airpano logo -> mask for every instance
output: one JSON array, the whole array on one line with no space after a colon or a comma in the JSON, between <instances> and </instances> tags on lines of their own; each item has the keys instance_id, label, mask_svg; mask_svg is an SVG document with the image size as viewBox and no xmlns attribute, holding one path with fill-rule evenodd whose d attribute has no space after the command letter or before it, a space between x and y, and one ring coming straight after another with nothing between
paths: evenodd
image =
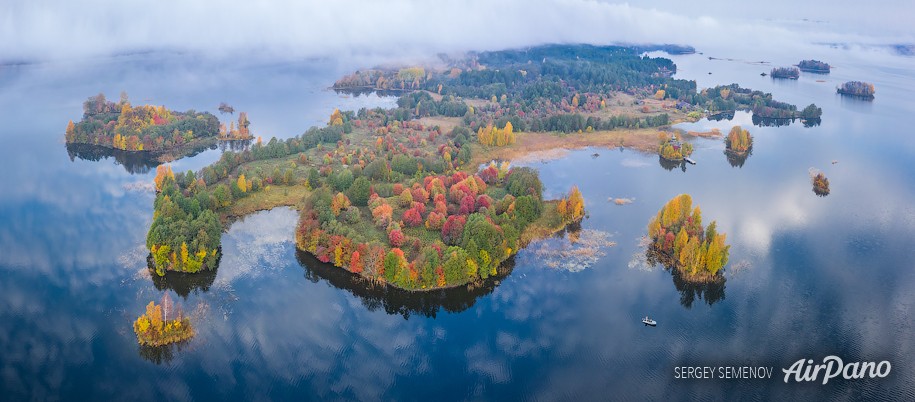
<instances>
[{"instance_id":1,"label":"airpano logo","mask_svg":"<svg viewBox=\"0 0 915 402\"><path fill-rule=\"evenodd\" d=\"M797 382L808 382L817 381L822 374L822 385L826 384L832 379L840 375L847 380L854 380L866 378L883 378L889 376L891 369L890 361L872 362L853 362L846 364L837 356L831 355L824 358L822 364L815 364L813 359L800 359L787 369L781 369L785 373L784 382L788 383L792 379Z\"/></svg>"}]
</instances>

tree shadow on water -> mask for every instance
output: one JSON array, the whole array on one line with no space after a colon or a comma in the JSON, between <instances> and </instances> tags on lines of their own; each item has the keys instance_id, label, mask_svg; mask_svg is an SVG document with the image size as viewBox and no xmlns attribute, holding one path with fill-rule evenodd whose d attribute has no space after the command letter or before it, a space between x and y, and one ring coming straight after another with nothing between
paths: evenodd
<instances>
[{"instance_id":1,"label":"tree shadow on water","mask_svg":"<svg viewBox=\"0 0 915 402\"><path fill-rule=\"evenodd\" d=\"M314 283L325 281L336 288L348 291L359 298L365 307L372 311L383 309L386 313L400 315L407 319L413 315L417 315L434 318L440 310L453 313L467 310L480 298L493 292L503 279L509 275L514 267L514 258L510 258L498 268L498 274L479 283L451 288L426 291L409 291L382 284L376 284L358 275L328 263L322 263L307 252L296 250L296 258L305 271L305 278Z\"/></svg>"},{"instance_id":2,"label":"tree shadow on water","mask_svg":"<svg viewBox=\"0 0 915 402\"><path fill-rule=\"evenodd\" d=\"M687 280L673 264L670 258L660 253L652 247L648 247L646 254L648 264L652 266L661 265L668 272L672 275L672 279L676 289L680 294L680 302L683 307L690 309L696 300L703 300L710 306L720 301L725 299L725 286L726 280L723 275L719 275L715 280L698 282Z\"/></svg>"}]
</instances>

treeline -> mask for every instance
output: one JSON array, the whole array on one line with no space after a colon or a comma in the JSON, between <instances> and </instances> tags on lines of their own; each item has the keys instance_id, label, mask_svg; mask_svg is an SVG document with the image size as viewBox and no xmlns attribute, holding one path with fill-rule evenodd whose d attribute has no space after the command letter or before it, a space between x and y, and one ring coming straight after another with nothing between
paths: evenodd
<instances>
[{"instance_id":1,"label":"treeline","mask_svg":"<svg viewBox=\"0 0 915 402\"><path fill-rule=\"evenodd\" d=\"M829 73L831 68L831 67L828 63L816 60L803 60L799 62L798 66L801 71L819 73Z\"/></svg>"},{"instance_id":2,"label":"treeline","mask_svg":"<svg viewBox=\"0 0 915 402\"><path fill-rule=\"evenodd\" d=\"M246 112L240 112L238 119L238 124L236 128L235 122L231 122L230 128L226 128L225 124L220 124L219 129L219 138L227 140L246 140L254 138L249 129L250 123Z\"/></svg>"},{"instance_id":3,"label":"treeline","mask_svg":"<svg viewBox=\"0 0 915 402\"><path fill-rule=\"evenodd\" d=\"M426 81L427 77L426 70L422 67L407 67L396 70L394 69L373 69L358 71L352 74L343 77L334 83L333 88L338 89L361 88L368 87L383 90L405 90L420 89Z\"/></svg>"},{"instance_id":4,"label":"treeline","mask_svg":"<svg viewBox=\"0 0 915 402\"><path fill-rule=\"evenodd\" d=\"M873 84L859 81L848 81L836 89L838 93L846 95L851 95L866 98L873 98L875 93L875 88Z\"/></svg>"},{"instance_id":5,"label":"treeline","mask_svg":"<svg viewBox=\"0 0 915 402\"><path fill-rule=\"evenodd\" d=\"M675 268L690 281L710 281L716 278L729 259L729 247L726 243L726 235L717 233L717 224L713 220L707 227L703 227L700 206L693 208L691 196L682 193L666 203L648 225L648 236L652 241L651 249L668 258L664 259L670 268Z\"/></svg>"},{"instance_id":6,"label":"treeline","mask_svg":"<svg viewBox=\"0 0 915 402\"><path fill-rule=\"evenodd\" d=\"M771 70L770 75L774 78L798 79L800 74L798 68L792 67L776 67Z\"/></svg>"},{"instance_id":7,"label":"treeline","mask_svg":"<svg viewBox=\"0 0 915 402\"><path fill-rule=\"evenodd\" d=\"M585 116L579 113L559 113L544 117L532 116L521 117L517 115L503 116L490 121L488 115L470 116L465 117L464 123L469 126L483 127L490 125L497 127L511 124L515 132L547 132L554 131L566 133L579 132L587 132L620 128L636 129L667 126L670 122L668 113L664 113L642 117L623 115L617 115L606 118L594 116Z\"/></svg>"},{"instance_id":8,"label":"treeline","mask_svg":"<svg viewBox=\"0 0 915 402\"><path fill-rule=\"evenodd\" d=\"M440 101L435 101L429 93L422 91L418 91L405 94L398 98L397 104L399 108L413 110L413 114L401 120L408 120L414 117L418 117L435 116L439 115L451 117L464 117L471 109L467 104L453 96L446 96Z\"/></svg>"},{"instance_id":9,"label":"treeline","mask_svg":"<svg viewBox=\"0 0 915 402\"><path fill-rule=\"evenodd\" d=\"M82 143L114 148L127 151L161 151L185 145L195 140L217 136L219 132L219 120L213 115L206 112L201 113L191 110L184 112L171 111L162 106L131 106L126 95L122 94L121 99L118 103L107 101L103 93L87 99L83 105L83 119L77 123L68 122L65 138L67 143Z\"/></svg>"}]
</instances>

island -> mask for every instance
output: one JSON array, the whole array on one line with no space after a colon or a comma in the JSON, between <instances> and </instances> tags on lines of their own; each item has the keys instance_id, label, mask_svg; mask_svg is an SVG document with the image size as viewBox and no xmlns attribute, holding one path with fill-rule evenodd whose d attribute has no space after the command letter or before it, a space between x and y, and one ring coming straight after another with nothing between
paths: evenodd
<instances>
[{"instance_id":1,"label":"island","mask_svg":"<svg viewBox=\"0 0 915 402\"><path fill-rule=\"evenodd\" d=\"M824 197L830 194L829 182L824 173L820 172L816 172L812 177L813 192L818 196Z\"/></svg>"},{"instance_id":2,"label":"island","mask_svg":"<svg viewBox=\"0 0 915 402\"><path fill-rule=\"evenodd\" d=\"M244 141L253 139L254 137L249 128L250 122L246 112L239 112L237 127L235 122L231 122L228 130L224 124L220 124L218 138L219 140L238 141Z\"/></svg>"},{"instance_id":3,"label":"island","mask_svg":"<svg viewBox=\"0 0 915 402\"><path fill-rule=\"evenodd\" d=\"M725 148L724 153L729 163L733 167L742 167L748 158L752 154L753 138L749 131L739 126L733 126L725 139Z\"/></svg>"},{"instance_id":4,"label":"island","mask_svg":"<svg viewBox=\"0 0 915 402\"><path fill-rule=\"evenodd\" d=\"M667 133L659 145L658 132L690 118L690 114L759 109L760 113L798 115L796 106L773 100L771 94L742 88L734 84L698 90L695 82L671 78L677 67L668 59L647 57L626 46L549 45L530 48L468 54L455 60L443 55L440 63L359 70L336 81L335 90L397 91L397 107L348 111L334 110L325 124L288 139L258 140L246 150L224 152L217 162L198 171L174 172L167 165L157 170L153 221L147 236L150 266L159 276L171 271L191 273L216 269L221 255L221 233L231 222L252 212L290 205L301 213L295 232L296 248L369 284L377 283L410 292L475 285L501 274L500 267L532 240L549 236L585 218L583 195L575 186L559 199L546 200L536 169L511 165L511 159L536 151L593 146L620 146L682 159L691 152L691 145ZM724 241L693 234L705 248L713 242L721 250Z\"/></svg>"},{"instance_id":5,"label":"island","mask_svg":"<svg viewBox=\"0 0 915 402\"><path fill-rule=\"evenodd\" d=\"M799 72L798 68L792 67L776 67L771 70L770 74L772 78L793 79L799 79Z\"/></svg>"},{"instance_id":6,"label":"island","mask_svg":"<svg viewBox=\"0 0 915 402\"><path fill-rule=\"evenodd\" d=\"M163 303L157 306L153 300L146 307L146 311L133 322L133 329L137 336L138 343L142 346L158 347L187 340L194 336L194 330L190 321L180 310L169 312L169 308L175 309L167 299L163 297ZM169 315L173 316L170 320Z\"/></svg>"},{"instance_id":7,"label":"island","mask_svg":"<svg viewBox=\"0 0 915 402\"><path fill-rule=\"evenodd\" d=\"M850 81L843 84L837 88L837 93L844 95L867 99L874 99L875 88L872 83L857 81Z\"/></svg>"},{"instance_id":8,"label":"island","mask_svg":"<svg viewBox=\"0 0 915 402\"><path fill-rule=\"evenodd\" d=\"M210 113L191 110L184 112L173 111L161 106L144 105L140 106L131 106L126 93L122 93L120 101L116 103L108 101L102 93L87 99L83 105L83 118L78 123L68 122L65 138L67 144L86 144L128 152L173 153L186 149L191 150L215 144L219 128L218 119Z\"/></svg>"},{"instance_id":9,"label":"island","mask_svg":"<svg viewBox=\"0 0 915 402\"><path fill-rule=\"evenodd\" d=\"M713 220L707 227L703 227L700 206L692 207L692 197L688 194L680 194L666 203L648 225L648 237L651 242L649 249L668 269L675 270L683 281L700 283L722 281L722 270L728 262L730 246L726 244L726 235L717 231L717 223Z\"/></svg>"},{"instance_id":10,"label":"island","mask_svg":"<svg viewBox=\"0 0 915 402\"><path fill-rule=\"evenodd\" d=\"M815 73L823 74L827 74L831 71L831 66L827 63L821 61L815 60L803 60L799 62L798 67L801 71Z\"/></svg>"},{"instance_id":11,"label":"island","mask_svg":"<svg viewBox=\"0 0 915 402\"><path fill-rule=\"evenodd\" d=\"M740 155L749 153L751 151L753 139L749 131L739 126L733 126L725 139L726 151Z\"/></svg>"},{"instance_id":12,"label":"island","mask_svg":"<svg viewBox=\"0 0 915 402\"><path fill-rule=\"evenodd\" d=\"M677 162L682 161L693 153L693 147L691 143L683 142L679 133L675 132L670 134L663 132L658 132L658 155L665 160Z\"/></svg>"}]
</instances>

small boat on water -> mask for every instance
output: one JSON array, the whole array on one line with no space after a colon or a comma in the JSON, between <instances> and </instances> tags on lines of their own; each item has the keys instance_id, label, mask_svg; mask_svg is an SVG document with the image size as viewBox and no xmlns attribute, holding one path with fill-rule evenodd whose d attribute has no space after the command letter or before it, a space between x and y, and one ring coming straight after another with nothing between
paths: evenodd
<instances>
[{"instance_id":1,"label":"small boat on water","mask_svg":"<svg viewBox=\"0 0 915 402\"><path fill-rule=\"evenodd\" d=\"M695 161L688 157L684 158L684 160L690 164L695 165L696 163Z\"/></svg>"},{"instance_id":2,"label":"small boat on water","mask_svg":"<svg viewBox=\"0 0 915 402\"><path fill-rule=\"evenodd\" d=\"M657 322L649 317L647 316L646 316L642 319L642 323L649 326L656 326L657 324Z\"/></svg>"}]
</instances>

